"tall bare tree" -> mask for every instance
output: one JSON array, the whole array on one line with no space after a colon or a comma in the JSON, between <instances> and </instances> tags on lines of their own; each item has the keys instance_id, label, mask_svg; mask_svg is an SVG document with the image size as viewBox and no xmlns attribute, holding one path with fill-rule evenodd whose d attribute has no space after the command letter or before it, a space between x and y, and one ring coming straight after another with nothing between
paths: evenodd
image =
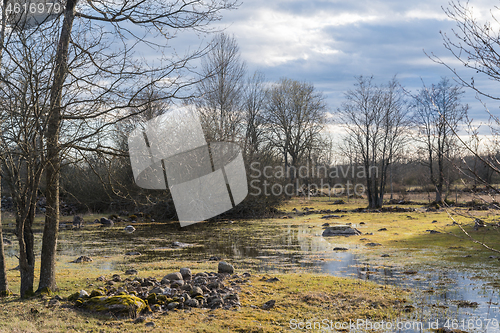
<instances>
[{"instance_id":1,"label":"tall bare tree","mask_svg":"<svg viewBox=\"0 0 500 333\"><path fill-rule=\"evenodd\" d=\"M265 128L264 115L267 99L267 94L264 85L264 75L259 72L255 72L252 76L247 79L242 109L243 113L243 121L245 128L244 144L243 145L245 153L249 161L253 161L254 154L258 154L264 143L265 137Z\"/></svg>"},{"instance_id":2,"label":"tall bare tree","mask_svg":"<svg viewBox=\"0 0 500 333\"><path fill-rule=\"evenodd\" d=\"M202 60L202 79L197 87L199 97L196 100L196 107L200 114L201 122L205 132L208 141L236 141L242 117L241 108L244 90L245 63L240 60L239 48L236 40L234 36L230 36L224 33L219 33L212 41L212 48Z\"/></svg>"},{"instance_id":3,"label":"tall bare tree","mask_svg":"<svg viewBox=\"0 0 500 333\"><path fill-rule=\"evenodd\" d=\"M177 59L168 52L168 41L181 31L185 30L206 32L210 30L208 24L219 19L221 10L236 8L236 4L233 0L191 1L173 1L167 2L156 0L136 1L126 0L117 5L114 1L89 1L67 0L63 15L63 21L57 37L58 41L53 66L54 71L50 94L50 107L47 114L48 124L45 134L47 147L46 192L47 203L42 248L39 289L56 289L55 262L59 216L59 182L62 155L65 149L95 150L102 152L110 151L109 147L92 143L92 137L105 129L110 128L120 119L120 111L134 106L135 97L151 84L162 84L164 89L169 91L167 98L175 98L182 87L188 86L193 83L185 80L181 72L189 70L189 61L200 56L205 51L199 50ZM130 55L142 48L152 48L159 51L158 67ZM80 134L70 139L63 137L61 130L65 125L80 130ZM81 66L83 60L88 67L70 71L70 66ZM90 122L107 116L112 121L100 122Z\"/></svg>"},{"instance_id":4,"label":"tall bare tree","mask_svg":"<svg viewBox=\"0 0 500 333\"><path fill-rule=\"evenodd\" d=\"M0 296L4 296L9 294L8 285L6 274L5 256L3 238L1 212L0 208ZM7 0L3 0L1 6L0 46L0 69L2 64L2 58L5 40L6 29L7 23L7 19L5 13L6 12ZM2 176L0 171L0 199L1 197L1 188ZM0 207L1 209L1 202Z\"/></svg>"},{"instance_id":5,"label":"tall bare tree","mask_svg":"<svg viewBox=\"0 0 500 333\"><path fill-rule=\"evenodd\" d=\"M317 143L321 136L321 132L325 125L326 121L326 112L327 108L322 93L318 92L312 84L305 82L301 82L285 78L283 78L268 90L268 101L265 116L267 138L273 149L280 151L283 157L285 168L287 175L290 166L294 167L296 171L301 159L305 158L309 149ZM289 176L294 177L293 172Z\"/></svg>"},{"instance_id":6,"label":"tall bare tree","mask_svg":"<svg viewBox=\"0 0 500 333\"><path fill-rule=\"evenodd\" d=\"M453 149L457 149L455 133L467 114L468 106L461 103L460 99L464 92L460 86L451 84L447 78L442 78L440 82L436 85L429 87L424 86L414 98L415 102L415 118L419 130L417 138L423 145L425 158L423 163L428 167L429 173L429 177L436 190L435 202L441 203L443 199L443 192L446 179L445 171L450 171L451 165L450 159Z\"/></svg>"},{"instance_id":7,"label":"tall bare tree","mask_svg":"<svg viewBox=\"0 0 500 333\"><path fill-rule=\"evenodd\" d=\"M405 103L402 90L394 77L387 85L377 85L373 83L373 77L358 77L354 89L348 91L345 95L345 101L338 110L341 122L347 132L345 140L352 148L355 154L354 159L351 155L351 161L359 160L364 168L366 179L366 191L368 198L369 208L378 208L382 207L389 166L393 163L396 156L403 148L408 130L408 110Z\"/></svg>"}]
</instances>

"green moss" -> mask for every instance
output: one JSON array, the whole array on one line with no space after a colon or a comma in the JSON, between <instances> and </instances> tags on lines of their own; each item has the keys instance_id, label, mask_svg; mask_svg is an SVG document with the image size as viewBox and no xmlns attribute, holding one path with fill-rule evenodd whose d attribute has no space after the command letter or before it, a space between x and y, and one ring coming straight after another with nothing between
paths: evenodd
<instances>
[{"instance_id":1,"label":"green moss","mask_svg":"<svg viewBox=\"0 0 500 333\"><path fill-rule=\"evenodd\" d=\"M93 297L101 296L105 296L106 295L104 291L97 289L99 290L93 290L90 295L91 299Z\"/></svg>"},{"instance_id":2,"label":"green moss","mask_svg":"<svg viewBox=\"0 0 500 333\"><path fill-rule=\"evenodd\" d=\"M157 296L155 293L151 293L151 295L150 293L146 299L149 305L157 304L158 303Z\"/></svg>"},{"instance_id":3,"label":"green moss","mask_svg":"<svg viewBox=\"0 0 500 333\"><path fill-rule=\"evenodd\" d=\"M72 294L68 297L68 301L74 302L75 301L79 298L80 293L78 292L76 292Z\"/></svg>"},{"instance_id":4,"label":"green moss","mask_svg":"<svg viewBox=\"0 0 500 333\"><path fill-rule=\"evenodd\" d=\"M156 300L157 298L157 304L166 304L167 300L167 297L164 295L157 295Z\"/></svg>"},{"instance_id":5,"label":"green moss","mask_svg":"<svg viewBox=\"0 0 500 333\"><path fill-rule=\"evenodd\" d=\"M0 297L5 297L13 295L11 291L9 290L5 290L0 292Z\"/></svg>"},{"instance_id":6,"label":"green moss","mask_svg":"<svg viewBox=\"0 0 500 333\"><path fill-rule=\"evenodd\" d=\"M84 303L84 307L92 311L101 312L105 311L108 312L112 312L116 314L127 315L131 317L136 317L143 311L147 309L146 303L141 299L137 297L129 295L119 295L115 296L110 296L112 297L102 296L92 297Z\"/></svg>"},{"instance_id":7,"label":"green moss","mask_svg":"<svg viewBox=\"0 0 500 333\"><path fill-rule=\"evenodd\" d=\"M45 295L50 296L52 295L52 291L49 287L45 287L37 291L37 294L42 296Z\"/></svg>"}]
</instances>

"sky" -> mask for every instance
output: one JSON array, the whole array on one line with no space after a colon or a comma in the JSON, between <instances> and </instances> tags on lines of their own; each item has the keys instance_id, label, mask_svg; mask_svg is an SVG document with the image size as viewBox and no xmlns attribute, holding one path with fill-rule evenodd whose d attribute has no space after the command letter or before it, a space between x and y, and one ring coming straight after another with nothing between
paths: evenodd
<instances>
[{"instance_id":1,"label":"sky","mask_svg":"<svg viewBox=\"0 0 500 333\"><path fill-rule=\"evenodd\" d=\"M234 35L239 45L242 59L246 62L249 72L257 70L263 72L269 81L276 81L282 77L313 83L317 89L323 92L330 110L334 111L341 106L345 91L352 89L357 76L373 76L376 83L386 83L395 75L405 88L413 92L422 87L422 79L427 86L437 82L444 76L453 78L453 73L444 66L433 62L425 53L433 53L454 67L458 63L444 47L440 31L450 35L456 24L446 16L442 8L449 6L447 0L429 0L408 2L397 0L354 1L338 0L323 1L319 0L248 0L243 2L237 10L224 12L222 21L218 22L217 26L225 29L226 33ZM490 10L496 10L497 1L482 1L472 0L468 3L473 7L474 15L480 20L488 20L491 16ZM462 100L471 106L470 114L478 121L487 120L483 105L476 100L474 92L467 90ZM500 88L500 83L493 83L484 78L475 78L477 83L492 89ZM498 107L489 101L485 101L491 110L498 113ZM474 73L466 72L469 77Z\"/></svg>"}]
</instances>

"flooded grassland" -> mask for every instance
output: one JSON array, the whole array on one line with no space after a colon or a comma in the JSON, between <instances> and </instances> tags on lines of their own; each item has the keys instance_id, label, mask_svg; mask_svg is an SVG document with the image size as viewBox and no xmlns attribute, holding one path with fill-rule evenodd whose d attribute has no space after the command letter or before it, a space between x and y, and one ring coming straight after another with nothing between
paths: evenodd
<instances>
[{"instance_id":1,"label":"flooded grassland","mask_svg":"<svg viewBox=\"0 0 500 333\"><path fill-rule=\"evenodd\" d=\"M337 205L325 198L315 198L310 200L293 199L281 209L283 213L269 219L204 222L181 228L177 222L134 223L135 231L129 234L123 230L130 222L117 223L111 228L89 223L99 216L85 215L86 226L80 230L61 230L58 245L58 294L64 298L81 289L90 291L107 283L95 280L103 275L108 281L115 273L125 278L124 271L135 269L141 278L154 277L160 280L166 274L188 266L194 273L217 271L217 264L221 259L234 265L236 274L251 273L247 281L238 284L241 307L215 310L194 308L151 313L146 321L155 323L153 329L175 332L266 332L295 331L303 327L304 331L321 331L313 327L309 330L307 324L323 322L323 329L336 322L363 320L424 323L424 330L409 326L401 330L405 332L427 331L425 324L436 323L441 327L454 324L468 332L498 332L495 320L500 320L498 291L500 278L497 274L500 256L471 241L450 218L445 210L429 211L421 205L398 205L406 209L389 212L352 212L356 208L365 206L365 202L359 200ZM18 331L143 332L146 328L143 323L134 323L134 319L118 319L111 316L82 311L64 300L56 307L46 307L50 297L44 296L21 302L17 296L0 300L0 331ZM462 210L484 221L486 226L474 231L474 219L454 217L475 239L499 249L498 211L470 211ZM322 237L325 224L349 224L363 234L349 237ZM16 242L6 218L4 231L13 244L6 247L9 268L17 267ZM19 283L19 271L12 269L8 273L10 287L15 293ZM83 254L93 259L87 263L71 263ZM271 299L276 304L268 310L261 307ZM40 246L40 234L36 233L37 246ZM41 224L34 229L41 231Z\"/></svg>"}]
</instances>

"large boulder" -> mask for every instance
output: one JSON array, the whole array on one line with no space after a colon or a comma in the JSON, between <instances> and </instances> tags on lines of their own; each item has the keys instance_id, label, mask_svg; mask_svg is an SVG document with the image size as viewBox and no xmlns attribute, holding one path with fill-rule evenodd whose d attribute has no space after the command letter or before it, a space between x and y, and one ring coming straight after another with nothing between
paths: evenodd
<instances>
[{"instance_id":1,"label":"large boulder","mask_svg":"<svg viewBox=\"0 0 500 333\"><path fill-rule=\"evenodd\" d=\"M190 268L182 268L181 267L180 272L184 280L191 280L192 276L192 272L191 272Z\"/></svg>"},{"instance_id":2,"label":"large boulder","mask_svg":"<svg viewBox=\"0 0 500 333\"><path fill-rule=\"evenodd\" d=\"M350 227L352 226L346 225L334 225L336 226L331 226L326 228L323 232L322 236L326 237L327 236L344 236L361 235L361 232L355 228Z\"/></svg>"},{"instance_id":3,"label":"large boulder","mask_svg":"<svg viewBox=\"0 0 500 333\"><path fill-rule=\"evenodd\" d=\"M129 316L134 318L138 316L141 312L147 308L146 303L142 299L135 296L129 295L119 295L110 297L102 296L92 297L82 304L84 308L92 311L99 312L111 312L117 315L124 315Z\"/></svg>"},{"instance_id":4,"label":"large boulder","mask_svg":"<svg viewBox=\"0 0 500 333\"><path fill-rule=\"evenodd\" d=\"M224 273L233 274L234 272L234 267L230 264L227 263L223 261L220 261L218 265L218 273Z\"/></svg>"},{"instance_id":5,"label":"large boulder","mask_svg":"<svg viewBox=\"0 0 500 333\"><path fill-rule=\"evenodd\" d=\"M109 227L113 227L114 223L113 221L107 218L103 217L100 219L100 223L104 226Z\"/></svg>"},{"instance_id":6,"label":"large boulder","mask_svg":"<svg viewBox=\"0 0 500 333\"><path fill-rule=\"evenodd\" d=\"M182 274L179 272L173 272L175 273L170 273L163 277L162 282L167 280L172 281L183 280Z\"/></svg>"}]
</instances>

